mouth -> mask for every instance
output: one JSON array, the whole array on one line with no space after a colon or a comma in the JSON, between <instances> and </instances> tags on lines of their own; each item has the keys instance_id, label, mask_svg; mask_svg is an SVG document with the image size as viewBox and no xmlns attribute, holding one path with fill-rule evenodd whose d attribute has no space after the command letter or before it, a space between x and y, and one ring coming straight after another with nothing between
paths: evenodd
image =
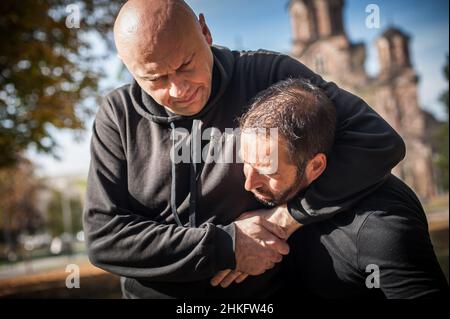
<instances>
[{"instance_id":1,"label":"mouth","mask_svg":"<svg viewBox=\"0 0 450 319\"><path fill-rule=\"evenodd\" d=\"M264 201L272 201L273 199L272 197L265 195L262 194L257 192L254 192L254 196Z\"/></svg>"},{"instance_id":2,"label":"mouth","mask_svg":"<svg viewBox=\"0 0 450 319\"><path fill-rule=\"evenodd\" d=\"M274 207L276 204L275 200L272 198L260 195L261 194L255 194L254 192L255 199L264 205L270 207Z\"/></svg>"},{"instance_id":3,"label":"mouth","mask_svg":"<svg viewBox=\"0 0 450 319\"><path fill-rule=\"evenodd\" d=\"M199 88L197 88L187 99L181 100L176 100L177 104L184 106L188 106L189 105L196 100L199 90Z\"/></svg>"}]
</instances>

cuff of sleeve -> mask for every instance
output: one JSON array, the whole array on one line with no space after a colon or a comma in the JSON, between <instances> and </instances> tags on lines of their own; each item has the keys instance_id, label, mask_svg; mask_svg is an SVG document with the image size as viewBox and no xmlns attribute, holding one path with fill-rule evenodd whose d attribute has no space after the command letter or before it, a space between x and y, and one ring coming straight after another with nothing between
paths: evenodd
<instances>
[{"instance_id":1,"label":"cuff of sleeve","mask_svg":"<svg viewBox=\"0 0 450 319\"><path fill-rule=\"evenodd\" d=\"M220 225L216 225L215 236L215 244L214 242L216 271L220 271L226 269L233 269L236 267L235 252L235 227L234 222L230 224L225 226Z\"/></svg>"},{"instance_id":2,"label":"cuff of sleeve","mask_svg":"<svg viewBox=\"0 0 450 319\"><path fill-rule=\"evenodd\" d=\"M303 225L303 226L325 219L324 217L316 214L314 210L310 209L305 209L304 205L308 206L305 200L301 198L295 198L287 203L287 208L292 217L299 223Z\"/></svg>"}]
</instances>

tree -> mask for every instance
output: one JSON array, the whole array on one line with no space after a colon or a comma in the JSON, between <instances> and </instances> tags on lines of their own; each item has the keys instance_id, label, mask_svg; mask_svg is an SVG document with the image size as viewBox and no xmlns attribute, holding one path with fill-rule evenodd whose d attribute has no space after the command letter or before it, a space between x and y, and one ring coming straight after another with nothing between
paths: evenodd
<instances>
[{"instance_id":1,"label":"tree","mask_svg":"<svg viewBox=\"0 0 450 319\"><path fill-rule=\"evenodd\" d=\"M123 0L84 0L74 5L72 0L1 0L0 5L0 148L0 168L16 164L23 153L30 146L34 146L37 151L54 154L56 143L50 128L83 130L86 118L92 114L93 110L86 102L88 98L96 96L99 80L104 72L96 61L103 57L95 51L90 40L94 34L105 40L108 46L112 45L111 29L116 15ZM77 17L79 9L80 27L76 28Z\"/></svg>"},{"instance_id":2,"label":"tree","mask_svg":"<svg viewBox=\"0 0 450 319\"><path fill-rule=\"evenodd\" d=\"M33 233L39 230L44 224L42 213L36 204L38 200L39 192L43 186L40 182L34 175L34 166L29 160L22 158L13 166L0 170L0 234L5 241L10 250L15 251L18 246L18 237L22 232Z\"/></svg>"},{"instance_id":3,"label":"tree","mask_svg":"<svg viewBox=\"0 0 450 319\"><path fill-rule=\"evenodd\" d=\"M69 198L65 199L63 198L64 194L59 191L53 190L47 213L46 228L49 233L53 236L59 236L66 231L70 231L73 236L79 231L83 230L82 219L82 211L83 207L81 202L79 198ZM65 229L64 224L62 212L63 211L62 202L63 200L67 200L68 205L70 205L71 215L71 229Z\"/></svg>"}]
</instances>

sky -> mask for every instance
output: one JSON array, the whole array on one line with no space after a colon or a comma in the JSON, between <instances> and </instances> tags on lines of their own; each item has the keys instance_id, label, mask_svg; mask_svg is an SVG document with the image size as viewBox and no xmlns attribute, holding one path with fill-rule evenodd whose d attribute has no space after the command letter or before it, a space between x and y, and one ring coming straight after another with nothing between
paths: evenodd
<instances>
[{"instance_id":1,"label":"sky","mask_svg":"<svg viewBox=\"0 0 450 319\"><path fill-rule=\"evenodd\" d=\"M413 65L419 76L419 100L422 107L441 119L445 118L442 105L438 101L440 94L449 86L441 73L449 51L449 0L444 0L346 0L344 10L344 20L346 32L352 42L365 42L367 51L366 68L370 75L376 75L378 68L375 40L387 28L392 25L401 29L411 36L410 50ZM287 0L186 0L197 14L203 13L212 34L214 43L234 49L255 50L262 48L287 53L291 52L291 31L290 20L287 8ZM89 144L92 120L86 124L87 130L80 141L76 141L72 132L66 130L56 132L57 140L61 146L58 152L60 160L47 155L37 154L30 149L29 155L37 164L40 175L58 176L63 175L74 175L86 176L89 164ZM105 94L108 90L126 83L117 76L121 68L121 63L113 53L111 58L105 61L107 76L101 83L102 91L98 94ZM370 4L377 4L380 9L380 29L367 29L365 22L367 16L366 7Z\"/></svg>"}]
</instances>

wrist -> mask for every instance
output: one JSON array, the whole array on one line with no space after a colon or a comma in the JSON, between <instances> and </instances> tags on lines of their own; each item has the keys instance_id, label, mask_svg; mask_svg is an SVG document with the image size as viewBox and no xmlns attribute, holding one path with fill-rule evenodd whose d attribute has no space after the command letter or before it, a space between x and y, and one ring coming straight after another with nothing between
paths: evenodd
<instances>
[{"instance_id":1,"label":"wrist","mask_svg":"<svg viewBox=\"0 0 450 319\"><path fill-rule=\"evenodd\" d=\"M273 212L268 220L277 224L281 227L286 231L288 238L291 235L298 229L303 225L301 224L295 220L289 212L287 206L287 204L282 204L284 205L280 205L273 208Z\"/></svg>"}]
</instances>

